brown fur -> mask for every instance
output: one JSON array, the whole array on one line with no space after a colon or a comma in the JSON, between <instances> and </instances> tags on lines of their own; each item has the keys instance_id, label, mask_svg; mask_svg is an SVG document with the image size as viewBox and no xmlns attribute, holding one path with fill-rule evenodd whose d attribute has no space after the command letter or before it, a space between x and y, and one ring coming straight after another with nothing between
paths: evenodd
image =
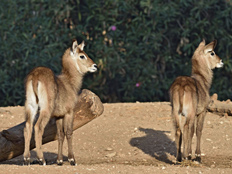
<instances>
[{"instance_id":1,"label":"brown fur","mask_svg":"<svg viewBox=\"0 0 232 174\"><path fill-rule=\"evenodd\" d=\"M57 163L61 165L63 162L62 147L65 135L68 142L68 158L71 164L72 165L76 165L75 159L73 154L72 145L72 138L73 114L73 110L77 101L77 94L81 87L84 74L88 72L94 72L97 70L96 65L87 55L83 50L84 42L78 45L76 40L74 40L71 48L67 49L64 54L62 58L62 72L59 76L55 76L51 69L44 67L38 67L34 69L27 75L25 83L26 97L25 105L25 109L26 123L24 131L25 142L24 161L25 164L30 164L30 154L29 149L33 126L37 112L39 112L39 116L34 127L35 133L35 137L37 152L37 156L40 164L46 165L41 148L42 144L42 137L45 127L52 116L57 117L58 152Z\"/></svg>"},{"instance_id":2,"label":"brown fur","mask_svg":"<svg viewBox=\"0 0 232 174\"><path fill-rule=\"evenodd\" d=\"M208 105L210 100L209 91L211 86L213 75L212 69L216 67L220 68L223 64L220 58L215 54L213 50L216 45L216 40L205 46L205 41L202 41L196 49L192 58L192 73L191 77L187 76L181 76L176 78L169 89L171 105L172 105L172 115L174 123L175 129L175 138L177 149L177 161L182 161L181 153L182 133L183 131L183 157L186 159L191 159L192 149L191 147L193 134L194 134L194 123L196 117L196 129L197 143L195 155L196 155L198 161L201 161L200 141L202 133L204 118L206 113L206 109ZM185 120L183 130L181 130L181 116L185 116Z\"/></svg>"}]
</instances>

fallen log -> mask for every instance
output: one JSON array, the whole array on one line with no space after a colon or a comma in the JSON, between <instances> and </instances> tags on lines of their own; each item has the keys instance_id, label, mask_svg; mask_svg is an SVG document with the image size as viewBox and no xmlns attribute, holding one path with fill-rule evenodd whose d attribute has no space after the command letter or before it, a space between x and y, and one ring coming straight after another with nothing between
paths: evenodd
<instances>
[{"instance_id":1,"label":"fallen log","mask_svg":"<svg viewBox=\"0 0 232 174\"><path fill-rule=\"evenodd\" d=\"M218 99L218 95L216 93L211 96L211 100L209 105L208 107L208 111L221 116L232 116L232 103L229 99L225 101L219 101Z\"/></svg>"},{"instance_id":2,"label":"fallen log","mask_svg":"<svg viewBox=\"0 0 232 174\"><path fill-rule=\"evenodd\" d=\"M86 89L83 89L79 95L79 99L76 105L76 107L74 111L74 115L73 130L75 130L79 128L102 114L104 109L101 101L97 95ZM1 132L0 133L0 162L3 161L13 158L22 154L23 154L24 150L24 134L23 136L25 122L8 129ZM42 143L44 144L53 141L57 139L56 134L57 130L56 129L56 125L55 118L52 118L49 122L45 129ZM35 148L34 133L33 131L33 134L30 145L30 149L31 149Z\"/></svg>"}]
</instances>

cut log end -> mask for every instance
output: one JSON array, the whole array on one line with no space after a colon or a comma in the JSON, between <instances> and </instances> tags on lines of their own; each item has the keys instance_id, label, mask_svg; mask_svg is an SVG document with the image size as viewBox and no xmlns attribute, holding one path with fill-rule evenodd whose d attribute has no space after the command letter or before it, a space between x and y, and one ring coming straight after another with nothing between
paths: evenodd
<instances>
[{"instance_id":1,"label":"cut log end","mask_svg":"<svg viewBox=\"0 0 232 174\"><path fill-rule=\"evenodd\" d=\"M218 100L218 96L216 93L211 96L211 100L208 106L208 111L219 115L222 116L229 116L227 115L231 116L232 114L232 103L229 99L225 101L220 101Z\"/></svg>"}]
</instances>

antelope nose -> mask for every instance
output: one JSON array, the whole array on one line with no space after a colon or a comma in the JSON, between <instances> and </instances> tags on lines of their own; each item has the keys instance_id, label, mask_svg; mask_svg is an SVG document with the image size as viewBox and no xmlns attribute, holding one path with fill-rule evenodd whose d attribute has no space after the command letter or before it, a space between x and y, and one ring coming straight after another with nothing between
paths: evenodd
<instances>
[{"instance_id":1,"label":"antelope nose","mask_svg":"<svg viewBox=\"0 0 232 174\"><path fill-rule=\"evenodd\" d=\"M97 65L96 64L92 65L97 69Z\"/></svg>"}]
</instances>

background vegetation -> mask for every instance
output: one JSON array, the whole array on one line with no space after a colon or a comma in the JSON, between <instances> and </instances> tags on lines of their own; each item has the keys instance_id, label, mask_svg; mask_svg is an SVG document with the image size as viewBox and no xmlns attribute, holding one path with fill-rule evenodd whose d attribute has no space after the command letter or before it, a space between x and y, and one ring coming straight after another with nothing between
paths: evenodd
<instances>
[{"instance_id":1,"label":"background vegetation","mask_svg":"<svg viewBox=\"0 0 232 174\"><path fill-rule=\"evenodd\" d=\"M15 105L24 105L24 79L26 75L34 66L46 66L59 73L61 69L61 58L66 48L70 46L71 41L74 37L80 42L85 39L87 45L84 51L98 64L99 70L96 74L90 74L85 77L83 88L88 88L94 92L105 102L163 101L168 100L168 88L177 75L190 75L191 69L191 57L195 49L204 37L208 43L214 39L218 39L217 53L223 60L225 64L224 69L214 70L215 74L211 92L217 92L220 99L231 98L232 87L231 83L232 69L231 55L232 45L232 2L227 0L136 0L45 0L1 0L0 7L0 106Z\"/></svg>"}]
</instances>

